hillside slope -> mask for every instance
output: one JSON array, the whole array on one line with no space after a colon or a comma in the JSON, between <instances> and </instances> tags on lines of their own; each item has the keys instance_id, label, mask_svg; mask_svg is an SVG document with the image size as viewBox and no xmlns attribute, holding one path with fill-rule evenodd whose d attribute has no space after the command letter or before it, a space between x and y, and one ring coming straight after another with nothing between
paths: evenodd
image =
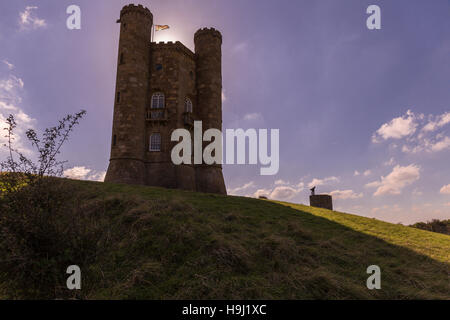
<instances>
[{"instance_id":1,"label":"hillside slope","mask_svg":"<svg viewBox=\"0 0 450 320\"><path fill-rule=\"evenodd\" d=\"M90 299L360 299L450 299L449 277L450 263L450 236L430 232L353 215L293 204L237 197L203 194L157 188L67 180L76 187L78 196L85 211L105 210L106 215L94 223L107 225L103 232L106 245L99 247L89 262L80 265L83 275L81 298ZM381 290L367 290L366 285L366 267L374 264L380 266L382 273Z\"/></svg>"}]
</instances>

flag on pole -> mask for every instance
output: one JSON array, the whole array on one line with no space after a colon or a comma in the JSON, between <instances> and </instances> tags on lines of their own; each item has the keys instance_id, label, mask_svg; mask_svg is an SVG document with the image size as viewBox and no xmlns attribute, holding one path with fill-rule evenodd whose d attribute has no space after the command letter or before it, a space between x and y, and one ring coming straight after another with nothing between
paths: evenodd
<instances>
[{"instance_id":1,"label":"flag on pole","mask_svg":"<svg viewBox=\"0 0 450 320\"><path fill-rule=\"evenodd\" d=\"M165 30L171 28L167 25L155 25L155 31L160 31Z\"/></svg>"}]
</instances>

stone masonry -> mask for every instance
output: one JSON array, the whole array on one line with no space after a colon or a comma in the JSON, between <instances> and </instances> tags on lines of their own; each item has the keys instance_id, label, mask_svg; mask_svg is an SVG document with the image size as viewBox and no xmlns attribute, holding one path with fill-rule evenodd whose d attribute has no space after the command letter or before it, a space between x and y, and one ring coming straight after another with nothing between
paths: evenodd
<instances>
[{"instance_id":1,"label":"stone masonry","mask_svg":"<svg viewBox=\"0 0 450 320\"><path fill-rule=\"evenodd\" d=\"M105 181L118 183L139 184L212 193L226 194L226 190L221 165L174 165L171 160L171 149L179 142L171 142L171 132L179 128L189 129L193 138L193 120L202 121L203 130L214 128L222 130L222 95L221 53L222 35L213 28L200 29L194 34L195 54L180 42L156 43L150 41L153 22L153 16L149 9L131 4L122 8L118 22L121 24L118 57L118 61L110 161ZM158 150L151 149L151 136L160 136L160 142ZM155 95L163 95L163 101L156 110L152 102ZM191 109L187 108L187 101L192 105Z\"/></svg>"},{"instance_id":2,"label":"stone masonry","mask_svg":"<svg viewBox=\"0 0 450 320\"><path fill-rule=\"evenodd\" d=\"M322 208L326 209L333 210L332 197L331 195L321 194L317 195L310 195L310 206L315 207Z\"/></svg>"}]
</instances>

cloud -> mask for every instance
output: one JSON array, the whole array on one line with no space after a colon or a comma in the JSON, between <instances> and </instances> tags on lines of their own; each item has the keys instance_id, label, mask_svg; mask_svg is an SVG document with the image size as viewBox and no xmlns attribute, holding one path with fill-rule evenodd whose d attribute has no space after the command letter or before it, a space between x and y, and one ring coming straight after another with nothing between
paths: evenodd
<instances>
[{"instance_id":1,"label":"cloud","mask_svg":"<svg viewBox=\"0 0 450 320\"><path fill-rule=\"evenodd\" d=\"M261 120L263 118L261 114L259 113L250 113L245 115L244 116L244 120Z\"/></svg>"},{"instance_id":2,"label":"cloud","mask_svg":"<svg viewBox=\"0 0 450 320\"><path fill-rule=\"evenodd\" d=\"M418 143L413 146L403 145L402 150L403 152L412 154L416 154L420 152L426 152L430 153L443 151L450 148L450 137L441 135L443 134L439 134L434 137L430 138L423 138L417 139Z\"/></svg>"},{"instance_id":3,"label":"cloud","mask_svg":"<svg viewBox=\"0 0 450 320\"><path fill-rule=\"evenodd\" d=\"M363 197L363 193L356 193L352 190L337 190L330 192L330 196L331 194L334 199L344 199L342 200L351 199L355 199Z\"/></svg>"},{"instance_id":4,"label":"cloud","mask_svg":"<svg viewBox=\"0 0 450 320\"><path fill-rule=\"evenodd\" d=\"M376 132L372 137L372 141L375 143L381 142L382 140L395 139L399 139L404 137L409 136L416 132L417 126L418 126L417 121L418 117L409 109L406 114L403 116L392 119L391 121L382 125Z\"/></svg>"},{"instance_id":5,"label":"cloud","mask_svg":"<svg viewBox=\"0 0 450 320\"><path fill-rule=\"evenodd\" d=\"M223 89L221 95L222 103L226 101L227 99L226 94L225 96L225 92Z\"/></svg>"},{"instance_id":6,"label":"cloud","mask_svg":"<svg viewBox=\"0 0 450 320\"><path fill-rule=\"evenodd\" d=\"M25 30L43 28L47 25L45 20L43 19L38 18L36 14L34 12L39 8L35 6L27 6L23 12L20 12L19 17L19 24L21 28L21 29Z\"/></svg>"},{"instance_id":7,"label":"cloud","mask_svg":"<svg viewBox=\"0 0 450 320\"><path fill-rule=\"evenodd\" d=\"M416 114L409 109L406 114L400 117L392 119L390 122L384 124L372 135L372 143L379 143L385 140L392 139L402 140L401 150L405 153L416 154L423 152L431 153L444 151L450 149L450 138L443 128L450 123L450 112L446 112L438 116L430 115L426 118L424 114ZM390 146L393 147L399 147L398 142ZM388 165L393 165L393 158L392 161L384 164Z\"/></svg>"},{"instance_id":8,"label":"cloud","mask_svg":"<svg viewBox=\"0 0 450 320\"><path fill-rule=\"evenodd\" d=\"M385 166L391 166L395 164L395 160L392 156L389 160L384 163Z\"/></svg>"},{"instance_id":9,"label":"cloud","mask_svg":"<svg viewBox=\"0 0 450 320\"><path fill-rule=\"evenodd\" d=\"M377 196L390 194L395 195L401 194L402 189L416 181L420 178L420 167L416 165L412 164L404 167L398 165L394 167L391 173L385 177L381 177L381 181L375 181L365 185L368 187L377 187L376 192L372 195Z\"/></svg>"},{"instance_id":10,"label":"cloud","mask_svg":"<svg viewBox=\"0 0 450 320\"><path fill-rule=\"evenodd\" d=\"M241 186L235 187L237 188L229 189L227 190L228 194L233 195L239 195L240 193L241 192L253 187L255 187L255 183L252 181L249 182Z\"/></svg>"},{"instance_id":11,"label":"cloud","mask_svg":"<svg viewBox=\"0 0 450 320\"><path fill-rule=\"evenodd\" d=\"M11 63L6 60L2 60L2 61L8 68L10 70L14 69L15 66Z\"/></svg>"},{"instance_id":12,"label":"cloud","mask_svg":"<svg viewBox=\"0 0 450 320\"><path fill-rule=\"evenodd\" d=\"M360 172L356 170L354 172L354 176L359 176L360 174Z\"/></svg>"},{"instance_id":13,"label":"cloud","mask_svg":"<svg viewBox=\"0 0 450 320\"><path fill-rule=\"evenodd\" d=\"M252 195L256 198L259 198L260 196L269 197L271 193L271 189L259 189Z\"/></svg>"},{"instance_id":14,"label":"cloud","mask_svg":"<svg viewBox=\"0 0 450 320\"><path fill-rule=\"evenodd\" d=\"M76 166L69 169L64 170L64 174L63 172L64 177L70 178L71 179L82 180L103 181L106 174L106 172L105 171L101 171L97 172L84 166Z\"/></svg>"},{"instance_id":15,"label":"cloud","mask_svg":"<svg viewBox=\"0 0 450 320\"><path fill-rule=\"evenodd\" d=\"M374 182L367 183L365 186L365 187L370 188L375 188L380 186L381 184L381 182L379 181L372 181Z\"/></svg>"},{"instance_id":16,"label":"cloud","mask_svg":"<svg viewBox=\"0 0 450 320\"><path fill-rule=\"evenodd\" d=\"M270 199L283 200L289 200L293 198L298 194L299 190L288 186L278 186L272 191L270 195Z\"/></svg>"},{"instance_id":17,"label":"cloud","mask_svg":"<svg viewBox=\"0 0 450 320\"><path fill-rule=\"evenodd\" d=\"M17 77L13 75L9 75L7 79L0 79L0 98L12 100L10 99L17 98L19 99L15 99L20 102L21 100L18 95L17 92L18 89L22 89L24 87L24 83L22 79Z\"/></svg>"},{"instance_id":18,"label":"cloud","mask_svg":"<svg viewBox=\"0 0 450 320\"><path fill-rule=\"evenodd\" d=\"M432 145L431 143L430 150L434 152L438 152L450 148L450 137L447 137L447 136L433 144Z\"/></svg>"},{"instance_id":19,"label":"cloud","mask_svg":"<svg viewBox=\"0 0 450 320\"><path fill-rule=\"evenodd\" d=\"M440 191L441 194L450 194L450 184L448 185L446 185L441 188Z\"/></svg>"},{"instance_id":20,"label":"cloud","mask_svg":"<svg viewBox=\"0 0 450 320\"><path fill-rule=\"evenodd\" d=\"M247 52L248 47L248 43L246 42L243 42L239 43L232 48L232 52L233 54L237 54Z\"/></svg>"},{"instance_id":21,"label":"cloud","mask_svg":"<svg viewBox=\"0 0 450 320\"><path fill-rule=\"evenodd\" d=\"M304 184L305 183L301 182L295 185L286 182L282 180L278 180L274 182L275 188L262 188L257 190L257 191L250 195L257 198L260 196L264 196L274 200L286 201L292 199L301 193L304 189Z\"/></svg>"},{"instance_id":22,"label":"cloud","mask_svg":"<svg viewBox=\"0 0 450 320\"><path fill-rule=\"evenodd\" d=\"M371 173L371 170L367 170L362 174L367 177L367 176L371 175L372 171Z\"/></svg>"},{"instance_id":23,"label":"cloud","mask_svg":"<svg viewBox=\"0 0 450 320\"><path fill-rule=\"evenodd\" d=\"M288 182L287 182L281 179L277 180L273 183L276 185L287 185L290 183Z\"/></svg>"},{"instance_id":24,"label":"cloud","mask_svg":"<svg viewBox=\"0 0 450 320\"><path fill-rule=\"evenodd\" d=\"M308 184L308 187L311 188L315 186L318 187L316 186L326 185L334 182L338 182L339 180L340 179L334 176L332 176L323 179L319 179L315 178Z\"/></svg>"},{"instance_id":25,"label":"cloud","mask_svg":"<svg viewBox=\"0 0 450 320\"><path fill-rule=\"evenodd\" d=\"M25 144L26 138L25 131L34 125L35 121L32 117L27 114L20 108L21 96L23 92L24 84L23 80L13 75L9 75L5 78L0 78L0 147L1 145L0 154L3 157L8 150L2 146L7 142L4 129L7 128L6 120L10 114L14 115L17 125L14 138L14 146L18 151L29 155L31 152L30 146Z\"/></svg>"},{"instance_id":26,"label":"cloud","mask_svg":"<svg viewBox=\"0 0 450 320\"><path fill-rule=\"evenodd\" d=\"M450 123L450 112L447 112L443 114L436 117L430 116L431 119L429 121L422 129L422 131L429 132L435 131L436 130Z\"/></svg>"}]
</instances>

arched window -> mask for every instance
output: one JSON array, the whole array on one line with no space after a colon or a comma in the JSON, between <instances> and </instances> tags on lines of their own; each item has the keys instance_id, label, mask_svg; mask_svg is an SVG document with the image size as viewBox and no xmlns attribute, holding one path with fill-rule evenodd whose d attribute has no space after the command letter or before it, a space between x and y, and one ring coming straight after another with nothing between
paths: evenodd
<instances>
[{"instance_id":1,"label":"arched window","mask_svg":"<svg viewBox=\"0 0 450 320\"><path fill-rule=\"evenodd\" d=\"M150 137L150 146L149 150L152 151L161 151L161 135L158 133L152 133Z\"/></svg>"},{"instance_id":2,"label":"arched window","mask_svg":"<svg viewBox=\"0 0 450 320\"><path fill-rule=\"evenodd\" d=\"M116 135L113 135L113 141L112 142L113 146L116 146L117 139Z\"/></svg>"},{"instance_id":3,"label":"arched window","mask_svg":"<svg viewBox=\"0 0 450 320\"><path fill-rule=\"evenodd\" d=\"M186 98L185 101L185 112L190 113L194 112L193 111L193 108L192 101L188 98Z\"/></svg>"},{"instance_id":4,"label":"arched window","mask_svg":"<svg viewBox=\"0 0 450 320\"><path fill-rule=\"evenodd\" d=\"M119 64L124 64L124 53L121 53L120 55Z\"/></svg>"},{"instance_id":5,"label":"arched window","mask_svg":"<svg viewBox=\"0 0 450 320\"><path fill-rule=\"evenodd\" d=\"M159 92L152 94L151 107L153 109L158 109L163 108L165 107L165 103L164 94L160 92Z\"/></svg>"}]
</instances>

